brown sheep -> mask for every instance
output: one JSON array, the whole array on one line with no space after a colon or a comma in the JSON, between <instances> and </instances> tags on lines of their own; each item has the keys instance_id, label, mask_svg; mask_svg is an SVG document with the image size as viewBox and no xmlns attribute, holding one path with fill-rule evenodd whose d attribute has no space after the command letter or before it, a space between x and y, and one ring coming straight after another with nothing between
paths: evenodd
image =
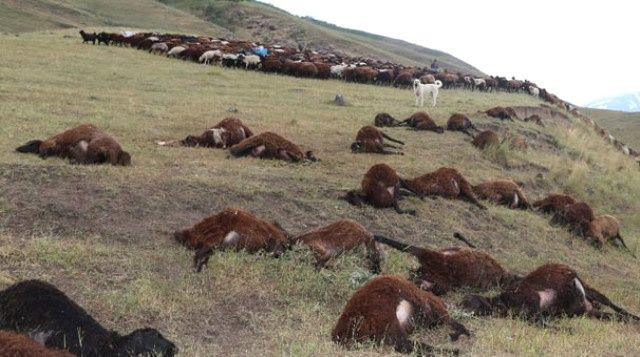
<instances>
[{"instance_id":1,"label":"brown sheep","mask_svg":"<svg viewBox=\"0 0 640 357\"><path fill-rule=\"evenodd\" d=\"M197 146L217 148L226 148L234 145L249 137L253 136L253 132L237 118L229 117L224 119L198 136L189 135L184 140L166 141L160 141L157 145L166 146L183 146L192 147Z\"/></svg>"},{"instance_id":2,"label":"brown sheep","mask_svg":"<svg viewBox=\"0 0 640 357\"><path fill-rule=\"evenodd\" d=\"M85 164L95 164L108 163L115 165L128 166L131 162L131 158L130 154L122 150L121 146L112 138L92 124L84 124L67 130L43 140L32 140L15 150L22 153L38 153L43 159L52 156L56 156L64 158L69 158L76 163Z\"/></svg>"},{"instance_id":3,"label":"brown sheep","mask_svg":"<svg viewBox=\"0 0 640 357\"><path fill-rule=\"evenodd\" d=\"M443 295L450 291L462 288L470 288L487 289L512 282L518 279L518 275L505 269L490 255L480 250L454 247L436 251L426 248L417 247L378 235L373 235L376 241L390 246L396 249L410 254L416 257L421 267L412 272L415 284L437 295ZM454 233L455 237L470 245L466 239L459 233Z\"/></svg>"},{"instance_id":4,"label":"brown sheep","mask_svg":"<svg viewBox=\"0 0 640 357\"><path fill-rule=\"evenodd\" d=\"M273 252L276 257L283 253L289 242L285 232L275 223L270 223L256 217L245 210L234 208L227 208L220 212L207 217L190 228L174 232L174 238L189 249L195 249L196 253L194 257L194 268L199 273L207 263L214 250L224 250L228 249L243 250L253 253L262 250L269 252Z\"/></svg>"},{"instance_id":5,"label":"brown sheep","mask_svg":"<svg viewBox=\"0 0 640 357\"><path fill-rule=\"evenodd\" d=\"M534 114L524 119L525 122L533 122L533 123L543 127L545 127L545 126L540 116L536 114Z\"/></svg>"},{"instance_id":6,"label":"brown sheep","mask_svg":"<svg viewBox=\"0 0 640 357\"><path fill-rule=\"evenodd\" d=\"M472 142L473 145L482 150L487 148L491 146L496 146L500 144L500 140L498 136L494 131L490 130L486 130L481 132L476 136Z\"/></svg>"},{"instance_id":7,"label":"brown sheep","mask_svg":"<svg viewBox=\"0 0 640 357\"><path fill-rule=\"evenodd\" d=\"M575 316L580 315L604 319L611 319L611 314L599 311L598 304L607 306L613 309L618 317L624 320L640 320L640 318L615 305L603 294L592 288L583 281L572 268L561 264L546 264L538 268L526 276L522 280L511 285L502 293L496 297L488 298L476 295L467 296L462 303L463 307L480 315L489 315L495 313L502 315L506 315L510 312L520 313L526 317L541 321L543 317Z\"/></svg>"},{"instance_id":8,"label":"brown sheep","mask_svg":"<svg viewBox=\"0 0 640 357\"><path fill-rule=\"evenodd\" d=\"M536 208L544 213L555 213L560 211L567 205L573 204L577 202L576 199L571 196L563 194L550 194L543 199L534 202L532 207Z\"/></svg>"},{"instance_id":9,"label":"brown sheep","mask_svg":"<svg viewBox=\"0 0 640 357\"><path fill-rule=\"evenodd\" d=\"M425 112L416 112L408 118L402 121L394 126L407 126L412 128L415 130L427 130L436 132L441 134L444 132L444 128L435 124L434 120Z\"/></svg>"},{"instance_id":10,"label":"brown sheep","mask_svg":"<svg viewBox=\"0 0 640 357\"><path fill-rule=\"evenodd\" d=\"M360 224L352 220L344 219L333 223L327 226L309 231L300 235L292 239L292 243L299 242L308 246L312 251L316 259L315 268L319 270L324 267L329 260L339 255L343 252L352 250L363 244L366 248L370 271L374 274L380 274L381 253L370 232Z\"/></svg>"},{"instance_id":11,"label":"brown sheep","mask_svg":"<svg viewBox=\"0 0 640 357\"><path fill-rule=\"evenodd\" d=\"M452 330L451 339L455 341L462 335L470 336L469 332L463 325L451 318L443 301L435 295L419 289L410 282L401 277L392 275L384 275L370 280L356 291L351 297L344 308L341 315L332 331L332 340L348 348L352 347L354 343L363 343L368 341L393 346L396 351L403 353L410 353L415 350L420 355L426 354L430 355L435 352L451 354L458 354L458 350L448 350L438 349L423 343L415 343L409 340L409 336L417 326L431 327L443 324L448 325Z\"/></svg>"},{"instance_id":12,"label":"brown sheep","mask_svg":"<svg viewBox=\"0 0 640 357\"><path fill-rule=\"evenodd\" d=\"M518 135L509 139L509 146L511 149L526 150L527 150L529 146L526 138L522 135Z\"/></svg>"},{"instance_id":13,"label":"brown sheep","mask_svg":"<svg viewBox=\"0 0 640 357\"><path fill-rule=\"evenodd\" d=\"M565 225L574 233L584 236L588 230L590 222L594 220L595 218L592 208L586 202L578 202L576 203L564 206L562 210L556 212L552 218L551 223Z\"/></svg>"},{"instance_id":14,"label":"brown sheep","mask_svg":"<svg viewBox=\"0 0 640 357\"><path fill-rule=\"evenodd\" d=\"M602 248L607 241L619 240L623 247L633 256L636 257L627 246L620 234L620 223L616 218L610 215L602 215L597 217L589 223L588 228L586 233L586 237L594 239L596 244Z\"/></svg>"},{"instance_id":15,"label":"brown sheep","mask_svg":"<svg viewBox=\"0 0 640 357\"><path fill-rule=\"evenodd\" d=\"M318 71L316 67L313 63L309 62L302 62L297 66L295 75L299 77L312 78L313 78L317 77L318 73Z\"/></svg>"},{"instance_id":16,"label":"brown sheep","mask_svg":"<svg viewBox=\"0 0 640 357\"><path fill-rule=\"evenodd\" d=\"M0 356L15 357L73 357L74 355L63 350L54 349L50 349L24 335L8 331L0 331Z\"/></svg>"},{"instance_id":17,"label":"brown sheep","mask_svg":"<svg viewBox=\"0 0 640 357\"><path fill-rule=\"evenodd\" d=\"M499 204L505 204L514 209L519 208L526 209L530 209L531 206L525 194L515 182L511 180L506 179L502 180L498 180L486 181L478 185L473 186L473 191L479 199L489 200Z\"/></svg>"},{"instance_id":18,"label":"brown sheep","mask_svg":"<svg viewBox=\"0 0 640 357\"><path fill-rule=\"evenodd\" d=\"M484 111L488 116L496 118L503 120L509 120L513 121L514 119L513 118L517 117L514 110L510 107L503 107L497 106Z\"/></svg>"},{"instance_id":19,"label":"brown sheep","mask_svg":"<svg viewBox=\"0 0 640 357\"><path fill-rule=\"evenodd\" d=\"M400 179L395 170L386 164L376 164L369 169L365 175L361 183L361 190L354 190L347 192L345 199L354 206L361 206L365 202L377 208L384 208L393 207L397 213L415 215L415 210L402 210L399 206L398 201L401 195L400 188Z\"/></svg>"},{"instance_id":20,"label":"brown sheep","mask_svg":"<svg viewBox=\"0 0 640 357\"><path fill-rule=\"evenodd\" d=\"M323 63L315 62L312 64L314 64L317 70L317 75L316 77L320 79L328 79L331 75L331 67L329 64Z\"/></svg>"},{"instance_id":21,"label":"brown sheep","mask_svg":"<svg viewBox=\"0 0 640 357\"><path fill-rule=\"evenodd\" d=\"M374 125L377 127L392 127L397 125L398 121L389 114L387 113L379 113L375 116L374 121Z\"/></svg>"},{"instance_id":22,"label":"brown sheep","mask_svg":"<svg viewBox=\"0 0 640 357\"><path fill-rule=\"evenodd\" d=\"M419 78L422 84L434 84L436 79L433 74L425 74Z\"/></svg>"},{"instance_id":23,"label":"brown sheep","mask_svg":"<svg viewBox=\"0 0 640 357\"><path fill-rule=\"evenodd\" d=\"M478 130L468 117L466 115L458 113L453 113L447 122L447 130L454 131L460 131L472 137L474 137L469 130L472 129L477 131Z\"/></svg>"},{"instance_id":24,"label":"brown sheep","mask_svg":"<svg viewBox=\"0 0 640 357\"><path fill-rule=\"evenodd\" d=\"M397 87L407 87L412 86L413 82L414 79L412 74L408 72L402 72L398 74L394 80L394 86Z\"/></svg>"},{"instance_id":25,"label":"brown sheep","mask_svg":"<svg viewBox=\"0 0 640 357\"><path fill-rule=\"evenodd\" d=\"M402 149L402 147L395 146L385 143L385 139L399 144L404 145L404 142L393 138L384 133L373 126L364 126L358 132L355 141L352 143L351 148L352 152L357 153L369 153L392 154L403 155L403 153L389 150L386 148L398 149Z\"/></svg>"},{"instance_id":26,"label":"brown sheep","mask_svg":"<svg viewBox=\"0 0 640 357\"><path fill-rule=\"evenodd\" d=\"M231 155L238 157L239 156L250 155L254 157L269 159L278 159L293 162L298 162L306 160L313 161L317 161L312 151L303 152L297 145L277 134L270 132L265 132L248 138L235 145L231 146L230 151Z\"/></svg>"},{"instance_id":27,"label":"brown sheep","mask_svg":"<svg viewBox=\"0 0 640 357\"><path fill-rule=\"evenodd\" d=\"M455 169L446 167L442 167L434 171L414 178L409 180L405 179L400 180L401 187L420 196L440 196L449 199L465 198L477 206L482 209L487 209L484 205L478 201L474 194L471 186L467 180Z\"/></svg>"}]
</instances>

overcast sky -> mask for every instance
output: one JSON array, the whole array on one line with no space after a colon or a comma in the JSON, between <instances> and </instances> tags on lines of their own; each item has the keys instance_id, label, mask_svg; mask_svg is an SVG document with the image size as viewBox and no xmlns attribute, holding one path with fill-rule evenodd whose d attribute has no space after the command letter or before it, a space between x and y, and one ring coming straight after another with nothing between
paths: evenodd
<instances>
[{"instance_id":1,"label":"overcast sky","mask_svg":"<svg viewBox=\"0 0 640 357\"><path fill-rule=\"evenodd\" d=\"M580 105L592 100L640 90L640 2L633 0L582 1L544 0L531 1L465 0L418 1L398 0L381 2L344 0L303 1L299 0L263 0L296 15L309 16L344 27L362 30L404 40L427 47L447 52L487 73L530 80L571 102Z\"/></svg>"}]
</instances>

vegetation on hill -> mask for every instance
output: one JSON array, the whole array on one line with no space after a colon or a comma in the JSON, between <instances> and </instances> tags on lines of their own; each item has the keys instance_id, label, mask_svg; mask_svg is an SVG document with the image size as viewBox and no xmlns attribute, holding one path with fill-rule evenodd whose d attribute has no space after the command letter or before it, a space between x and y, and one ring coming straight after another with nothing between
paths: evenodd
<instances>
[{"instance_id":1,"label":"vegetation on hill","mask_svg":"<svg viewBox=\"0 0 640 357\"><path fill-rule=\"evenodd\" d=\"M603 127L610 131L612 135L631 147L635 149L640 149L640 112L633 113L599 109L581 108L580 111L591 118Z\"/></svg>"},{"instance_id":2,"label":"vegetation on hill","mask_svg":"<svg viewBox=\"0 0 640 357\"><path fill-rule=\"evenodd\" d=\"M601 251L560 228L549 226L549 216L489 204L485 212L464 201L404 199L402 206L418 210L416 217L370 208L357 209L338 199L346 190L358 187L364 172L373 164L387 162L403 176L415 176L445 166L455 167L474 184L486 179L509 177L521 182L532 201L552 192L566 192L590 203L598 213L616 214L622 224L622 233L632 251L638 253L640 230L640 179L636 162L615 150L579 121L553 123L544 128L526 122L500 122L477 112L496 105L539 105L539 100L524 94L486 93L457 90L441 90L437 108L424 108L442 125L453 111L469 114L478 127L496 129L502 137L524 134L532 146L527 152L514 151L505 145L483 151L473 148L468 137L458 132L433 133L394 128L384 131L407 143L404 156L353 155L348 148L358 129L371 123L375 114L385 110L401 120L416 111L411 91L341 82L303 79L194 64L127 48L83 45L74 29L42 34L0 35L1 50L0 163L0 289L13 281L36 278L53 282L108 327L126 331L142 325L155 326L178 345L182 356L240 355L361 356L389 354L370 345L347 352L331 342L329 333L349 296L367 278L360 254L345 254L320 273L313 270L311 253L299 247L279 259L231 252L216 254L203 274L194 274L190 268L192 253L175 243L171 233L227 206L243 207L268 220L277 220L293 234L343 218L353 218L371 230L419 245L439 248L459 245L450 236L457 229L508 267L523 273L551 260L574 266L586 281L632 312L640 312L640 266L628 253L608 245ZM554 320L550 330L518 319L479 318L466 315L456 308L460 293L444 297L455 315L474 331L475 337L450 344L445 329L418 331L415 338L443 347L457 347L470 355L640 355L639 332L636 326L581 318ZM232 160L224 150L158 147L154 142L198 133L227 116L229 107L256 132L276 131L307 149L313 149L321 161L310 164L290 164L246 158ZM85 122L92 122L113 135L133 157L132 167L74 166L62 160L15 153L14 147ZM405 254L389 250L382 271L404 274L416 263ZM330 103L337 92L344 95L349 105L340 107Z\"/></svg>"},{"instance_id":3,"label":"vegetation on hill","mask_svg":"<svg viewBox=\"0 0 640 357\"><path fill-rule=\"evenodd\" d=\"M227 31L212 23L204 21L192 15L162 4L154 0L111 0L107 1L95 0L0 0L0 32L19 33L24 32L66 28L114 27L137 28L150 30L179 32L215 36L225 35Z\"/></svg>"}]
</instances>

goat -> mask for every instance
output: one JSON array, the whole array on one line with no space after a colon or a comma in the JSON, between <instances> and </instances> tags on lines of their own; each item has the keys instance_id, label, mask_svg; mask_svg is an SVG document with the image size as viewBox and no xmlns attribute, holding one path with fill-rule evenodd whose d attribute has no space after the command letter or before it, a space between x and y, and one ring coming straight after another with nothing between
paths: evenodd
<instances>
[{"instance_id":1,"label":"goat","mask_svg":"<svg viewBox=\"0 0 640 357\"><path fill-rule=\"evenodd\" d=\"M224 250L228 249L239 250L245 250L251 254L261 250L273 253L274 257L279 257L289 244L286 234L277 223L270 223L256 217L247 211L235 208L227 208L218 213L205 218L190 228L174 232L174 239L187 248L196 250L193 261L195 272L201 272L208 262L215 250Z\"/></svg>"},{"instance_id":2,"label":"goat","mask_svg":"<svg viewBox=\"0 0 640 357\"><path fill-rule=\"evenodd\" d=\"M440 80L436 80L434 84L422 84L419 79L414 79L413 84L413 88L414 94L416 98L416 102L415 105L420 107L424 106L424 98L425 94L429 94L432 96L433 104L432 106L435 107L438 94L439 90L442 86L442 82Z\"/></svg>"},{"instance_id":3,"label":"goat","mask_svg":"<svg viewBox=\"0 0 640 357\"><path fill-rule=\"evenodd\" d=\"M451 339L455 341L462 335L470 336L469 332L463 325L451 318L443 301L435 295L421 290L402 277L390 275L384 275L373 279L366 283L351 296L331 333L333 341L349 348L355 343L361 343L373 340L375 343L393 346L396 351L403 353L412 353L415 349L418 354L438 352L452 354L458 354L458 350L450 350L438 349L423 343L414 344L408 337L416 327L424 326L429 327L444 324L448 325L452 330Z\"/></svg>"},{"instance_id":4,"label":"goat","mask_svg":"<svg viewBox=\"0 0 640 357\"><path fill-rule=\"evenodd\" d=\"M484 205L478 201L474 194L471 186L467 180L455 169L446 167L441 167L435 171L419 176L409 180L405 179L400 179L400 185L401 187L422 197L427 196L440 196L448 199L465 198L478 207L482 209L487 209Z\"/></svg>"},{"instance_id":5,"label":"goat","mask_svg":"<svg viewBox=\"0 0 640 357\"><path fill-rule=\"evenodd\" d=\"M500 140L498 136L494 131L490 130L486 130L481 132L476 136L472 142L474 146L482 150L491 146L496 146L500 144Z\"/></svg>"},{"instance_id":6,"label":"goat","mask_svg":"<svg viewBox=\"0 0 640 357\"><path fill-rule=\"evenodd\" d=\"M21 357L73 357L75 356L63 350L57 349L50 349L24 335L8 331L0 331L0 356Z\"/></svg>"},{"instance_id":7,"label":"goat","mask_svg":"<svg viewBox=\"0 0 640 357\"><path fill-rule=\"evenodd\" d=\"M208 129L199 136L190 135L181 140L165 141L160 141L156 143L161 146L185 146L190 147L197 146L219 148L226 148L239 143L249 137L253 136L253 132L239 119L232 117L227 117L212 127Z\"/></svg>"},{"instance_id":8,"label":"goat","mask_svg":"<svg viewBox=\"0 0 640 357\"><path fill-rule=\"evenodd\" d=\"M525 317L540 321L545 317L573 316L584 315L601 319L610 319L612 315L599 310L598 304L610 307L615 311L616 316L624 320L631 320L640 321L640 317L633 315L614 304L603 294L586 284L583 280L579 278L575 270L565 265L555 263L542 265L519 281L512 284L503 292L497 296L489 298L476 295L470 295L464 298L462 305L465 309L480 315L490 315L494 313L505 316L511 311L521 314Z\"/></svg>"},{"instance_id":9,"label":"goat","mask_svg":"<svg viewBox=\"0 0 640 357\"><path fill-rule=\"evenodd\" d=\"M298 162L306 160L313 161L317 161L312 151L303 152L297 145L277 134L270 132L266 132L250 137L230 147L230 154L237 157L240 156L249 155L256 157L270 159L279 159L292 162Z\"/></svg>"},{"instance_id":10,"label":"goat","mask_svg":"<svg viewBox=\"0 0 640 357\"><path fill-rule=\"evenodd\" d=\"M379 113L375 116L374 121L374 125L377 127L392 127L397 125L398 121L389 114L387 113Z\"/></svg>"},{"instance_id":11,"label":"goat","mask_svg":"<svg viewBox=\"0 0 640 357\"><path fill-rule=\"evenodd\" d=\"M91 42L95 45L97 39L97 35L95 32L91 33L87 33L83 30L80 30L79 32L83 40L82 44L83 43Z\"/></svg>"},{"instance_id":12,"label":"goat","mask_svg":"<svg viewBox=\"0 0 640 357\"><path fill-rule=\"evenodd\" d=\"M150 354L171 357L178 351L175 345L170 341L166 339L155 329L147 328L137 330L128 335L123 336L114 331L108 331L102 326L80 306L51 284L36 280L29 280L17 283L0 292L0 329L4 329L27 334L47 347L65 349L75 355L82 356L114 356L118 357L146 355Z\"/></svg>"},{"instance_id":13,"label":"goat","mask_svg":"<svg viewBox=\"0 0 640 357\"><path fill-rule=\"evenodd\" d=\"M466 115L458 113L453 113L447 122L447 129L451 131L460 131L472 137L474 136L468 130L472 129L477 131L478 130L468 117Z\"/></svg>"},{"instance_id":14,"label":"goat","mask_svg":"<svg viewBox=\"0 0 640 357\"><path fill-rule=\"evenodd\" d=\"M361 190L355 190L349 191L344 199L353 205L360 207L365 202L377 208L384 208L393 207L397 213L416 215L415 210L402 210L399 206L398 201L401 195L400 188L400 179L395 170L386 164L378 164L371 167L365 175L361 183Z\"/></svg>"},{"instance_id":15,"label":"goat","mask_svg":"<svg viewBox=\"0 0 640 357\"><path fill-rule=\"evenodd\" d=\"M411 272L414 281L421 289L429 291L437 295L443 295L450 291L462 288L488 289L493 287L510 283L518 279L518 274L509 271L502 267L495 259L485 252L475 249L451 247L439 251L413 246L379 235L374 235L373 239L377 242L387 245L395 249L411 254L418 260L420 267ZM465 237L456 231L453 236L474 247Z\"/></svg>"},{"instance_id":16,"label":"goat","mask_svg":"<svg viewBox=\"0 0 640 357\"><path fill-rule=\"evenodd\" d=\"M351 148L352 152L357 153L369 153L392 154L403 155L403 153L389 150L386 148L399 149L403 149L400 147L391 145L384 142L385 139L399 144L404 145L404 142L393 138L384 133L373 126L364 126L358 132L355 141L352 143Z\"/></svg>"},{"instance_id":17,"label":"goat","mask_svg":"<svg viewBox=\"0 0 640 357\"><path fill-rule=\"evenodd\" d=\"M415 130L424 130L433 131L441 134L444 133L444 128L435 124L434 120L425 112L416 112L408 118L396 124L395 126L407 126L412 128Z\"/></svg>"},{"instance_id":18,"label":"goat","mask_svg":"<svg viewBox=\"0 0 640 357\"><path fill-rule=\"evenodd\" d=\"M367 254L367 259L369 263L369 268L373 274L380 274L381 253L370 232L360 224L352 220L343 219L321 228L315 229L300 235L292 239L292 243L299 242L308 246L312 251L316 259L315 267L317 271L323 268L329 260L338 256L343 252L352 250L362 245L366 246Z\"/></svg>"},{"instance_id":19,"label":"goat","mask_svg":"<svg viewBox=\"0 0 640 357\"><path fill-rule=\"evenodd\" d=\"M536 208L544 213L555 213L560 211L567 205L574 204L577 202L576 199L571 196L563 194L550 194L543 199L534 202L532 207Z\"/></svg>"},{"instance_id":20,"label":"goat","mask_svg":"<svg viewBox=\"0 0 640 357\"><path fill-rule=\"evenodd\" d=\"M594 239L596 244L600 247L604 246L605 243L610 240L612 241L617 239L630 254L635 257L635 256L627 246L620 234L620 223L616 218L610 215L601 215L592 220L589 224L586 233L586 237Z\"/></svg>"},{"instance_id":21,"label":"goat","mask_svg":"<svg viewBox=\"0 0 640 357\"><path fill-rule=\"evenodd\" d=\"M514 208L530 209L531 206L525 194L515 182L511 180L494 180L490 181L486 181L478 185L473 186L473 191L479 199L489 200L499 204L505 204L509 206L509 208L516 209Z\"/></svg>"},{"instance_id":22,"label":"goat","mask_svg":"<svg viewBox=\"0 0 640 357\"><path fill-rule=\"evenodd\" d=\"M84 124L67 130L43 140L32 140L17 148L16 151L22 153L35 153L40 155L42 159L52 156L57 156L63 158L69 158L76 163L85 164L98 164L107 162L113 165L120 165L125 166L130 165L131 159L130 154L122 150L121 146L112 138L92 124Z\"/></svg>"}]
</instances>

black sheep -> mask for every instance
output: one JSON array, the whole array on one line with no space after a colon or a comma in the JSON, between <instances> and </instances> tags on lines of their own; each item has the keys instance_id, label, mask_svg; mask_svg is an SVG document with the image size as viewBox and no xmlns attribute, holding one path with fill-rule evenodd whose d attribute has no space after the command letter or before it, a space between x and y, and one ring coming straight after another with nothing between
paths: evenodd
<instances>
[{"instance_id":1,"label":"black sheep","mask_svg":"<svg viewBox=\"0 0 640 357\"><path fill-rule=\"evenodd\" d=\"M161 335L157 330L150 328L139 329L124 337L117 332L107 330L103 327L80 306L70 299L62 292L52 285L38 280L29 280L17 283L0 292L0 330L10 330L26 334L39 341L48 347L64 349L78 356L91 357L111 356L118 357L146 355L151 354L155 356L173 357L177 352L176 346Z\"/></svg>"}]
</instances>

